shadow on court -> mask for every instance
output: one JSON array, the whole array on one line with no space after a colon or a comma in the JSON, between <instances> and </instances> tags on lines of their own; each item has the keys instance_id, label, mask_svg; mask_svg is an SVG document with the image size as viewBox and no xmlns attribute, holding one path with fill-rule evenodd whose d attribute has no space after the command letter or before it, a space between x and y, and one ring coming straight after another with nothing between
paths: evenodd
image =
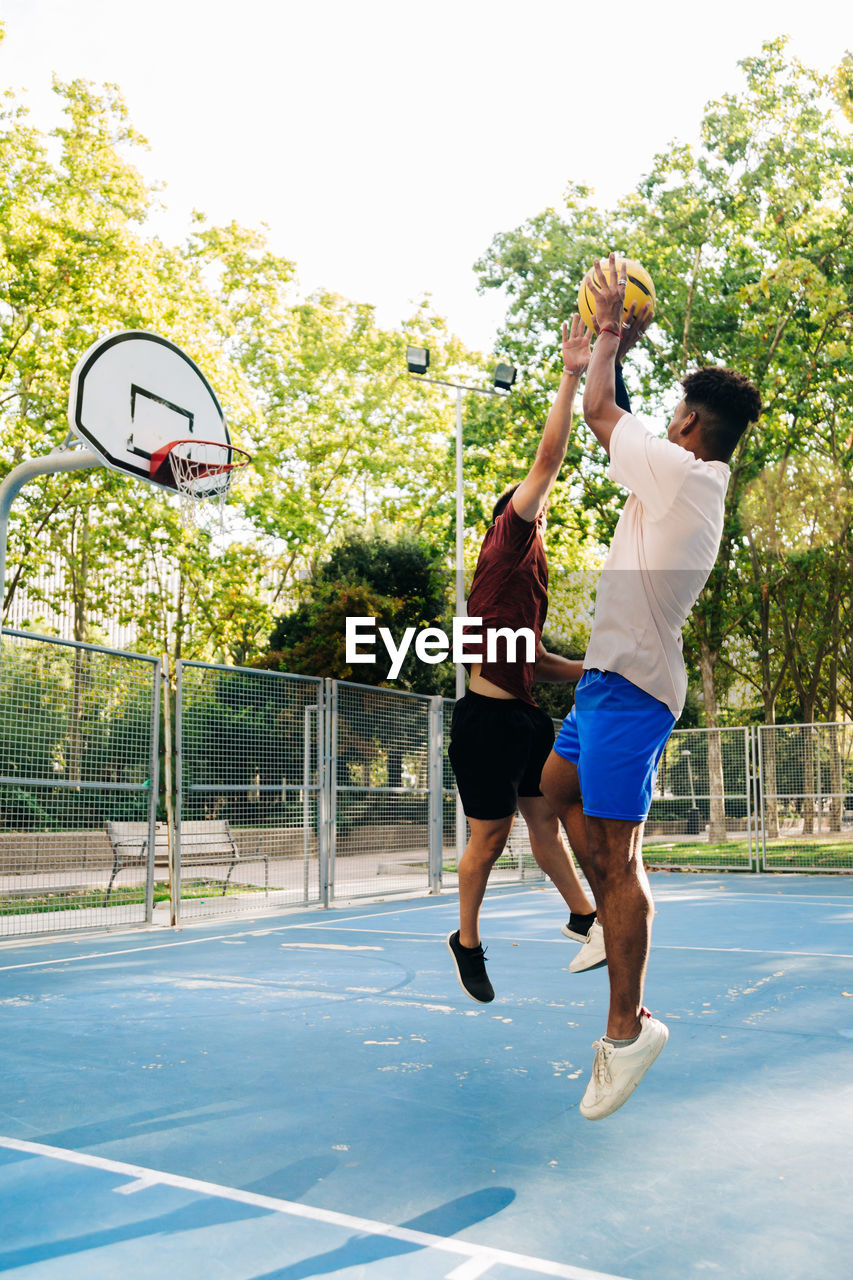
<instances>
[{"instance_id":1,"label":"shadow on court","mask_svg":"<svg viewBox=\"0 0 853 1280\"><path fill-rule=\"evenodd\" d=\"M255 1280L308 1280L312 1277L338 1273L345 1268L363 1267L387 1258L400 1257L420 1251L425 1246L378 1236L355 1236L339 1248L257 1276ZM515 1200L515 1193L508 1187L492 1187L460 1197L398 1225L406 1229L448 1238L501 1212Z\"/></svg>"},{"instance_id":2,"label":"shadow on court","mask_svg":"<svg viewBox=\"0 0 853 1280\"><path fill-rule=\"evenodd\" d=\"M241 1104L217 1103L214 1107L202 1108L186 1111L178 1111L173 1107L166 1107L128 1114L121 1122L140 1139L149 1138L158 1134L172 1134L184 1127L197 1126L200 1120L223 1121L255 1113L253 1107ZM109 1142L115 1137L115 1117L110 1117L93 1122L57 1130L41 1137L46 1144L71 1149L90 1149Z\"/></svg>"},{"instance_id":3,"label":"shadow on court","mask_svg":"<svg viewBox=\"0 0 853 1280\"><path fill-rule=\"evenodd\" d=\"M197 1232L268 1215L270 1211L213 1199L206 1199L170 1212L146 1218L142 1220L66 1238L61 1238L19 1249L0 1252L0 1273L57 1259L71 1260L75 1255L83 1255L131 1241L141 1241L153 1237Z\"/></svg>"}]
</instances>

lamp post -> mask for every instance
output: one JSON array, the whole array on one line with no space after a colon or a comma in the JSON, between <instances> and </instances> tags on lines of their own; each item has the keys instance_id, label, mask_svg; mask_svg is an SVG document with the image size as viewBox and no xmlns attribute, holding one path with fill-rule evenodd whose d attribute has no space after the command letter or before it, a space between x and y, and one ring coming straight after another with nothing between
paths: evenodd
<instances>
[{"instance_id":1,"label":"lamp post","mask_svg":"<svg viewBox=\"0 0 853 1280\"><path fill-rule=\"evenodd\" d=\"M493 387L484 387L454 380L440 379L426 376L429 365L429 349L425 347L407 347L407 366L409 374L428 384L454 389L456 393L455 480L455 615L462 618L465 610L464 581L464 513L462 411L463 397L466 392L490 396L507 396L516 380L515 366L500 362L493 372ZM460 799L457 792L456 811L456 844L457 864L465 849L466 822ZM457 700L465 694L464 666L460 663L456 665L455 694Z\"/></svg>"},{"instance_id":2,"label":"lamp post","mask_svg":"<svg viewBox=\"0 0 853 1280\"><path fill-rule=\"evenodd\" d=\"M493 387L483 387L460 381L441 379L426 376L429 365L429 349L425 347L407 347L407 371L421 382L456 389L455 475L455 612L457 617L463 616L465 606L464 591L464 519L462 408L465 391L488 396L507 396L515 381L517 372L514 366L500 362L493 372ZM464 668L461 663L456 666L456 698L463 697L465 690Z\"/></svg>"}]
</instances>

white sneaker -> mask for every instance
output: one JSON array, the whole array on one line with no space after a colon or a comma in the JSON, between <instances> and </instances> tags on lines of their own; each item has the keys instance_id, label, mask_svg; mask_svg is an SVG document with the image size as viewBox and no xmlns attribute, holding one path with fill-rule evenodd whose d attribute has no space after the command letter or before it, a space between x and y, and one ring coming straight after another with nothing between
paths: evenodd
<instances>
[{"instance_id":1,"label":"white sneaker","mask_svg":"<svg viewBox=\"0 0 853 1280\"><path fill-rule=\"evenodd\" d=\"M596 919L591 926L585 941L576 954L569 965L569 971L575 973L597 968L606 964L606 957L603 928Z\"/></svg>"},{"instance_id":2,"label":"white sneaker","mask_svg":"<svg viewBox=\"0 0 853 1280\"><path fill-rule=\"evenodd\" d=\"M641 1009L641 1031L637 1040L629 1046L617 1047L603 1039L594 1043L595 1055L592 1074L580 1105L580 1112L586 1119L595 1120L609 1116L625 1103L662 1050L668 1038L668 1027L654 1017L645 1009Z\"/></svg>"}]
</instances>

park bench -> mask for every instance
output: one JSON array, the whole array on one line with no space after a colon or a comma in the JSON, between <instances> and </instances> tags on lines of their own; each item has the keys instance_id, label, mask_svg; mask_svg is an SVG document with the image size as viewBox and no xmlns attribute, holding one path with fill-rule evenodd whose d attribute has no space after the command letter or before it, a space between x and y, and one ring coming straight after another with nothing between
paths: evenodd
<instances>
[{"instance_id":1,"label":"park bench","mask_svg":"<svg viewBox=\"0 0 853 1280\"><path fill-rule=\"evenodd\" d=\"M199 820L182 822L180 833L181 867L182 874L189 868L227 867L227 873L222 882L222 896L225 896L234 866L242 859L227 820ZM126 867L145 867L148 858L149 826L147 822L126 822L108 821L105 825L113 853L113 867L104 901L106 907L116 878L120 871ZM169 862L168 828L166 822L157 822L155 828L154 865L168 868Z\"/></svg>"}]
</instances>

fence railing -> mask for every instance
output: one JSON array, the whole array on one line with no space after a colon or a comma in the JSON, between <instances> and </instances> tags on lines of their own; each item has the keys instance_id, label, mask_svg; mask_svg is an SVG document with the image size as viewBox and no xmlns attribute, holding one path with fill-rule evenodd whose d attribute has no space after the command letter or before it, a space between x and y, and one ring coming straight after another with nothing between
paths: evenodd
<instances>
[{"instance_id":1,"label":"fence railing","mask_svg":"<svg viewBox=\"0 0 853 1280\"><path fill-rule=\"evenodd\" d=\"M161 699L161 662L153 658L6 629L0 649L0 936L188 917L270 906L326 905L343 899L453 889L457 879L456 792L447 754L453 701L345 682L189 661L177 663L174 693ZM666 747L644 836L647 865L702 869L853 871L853 723L675 730ZM542 879L520 816L490 882ZM174 770L167 748L174 739Z\"/></svg>"}]
</instances>

